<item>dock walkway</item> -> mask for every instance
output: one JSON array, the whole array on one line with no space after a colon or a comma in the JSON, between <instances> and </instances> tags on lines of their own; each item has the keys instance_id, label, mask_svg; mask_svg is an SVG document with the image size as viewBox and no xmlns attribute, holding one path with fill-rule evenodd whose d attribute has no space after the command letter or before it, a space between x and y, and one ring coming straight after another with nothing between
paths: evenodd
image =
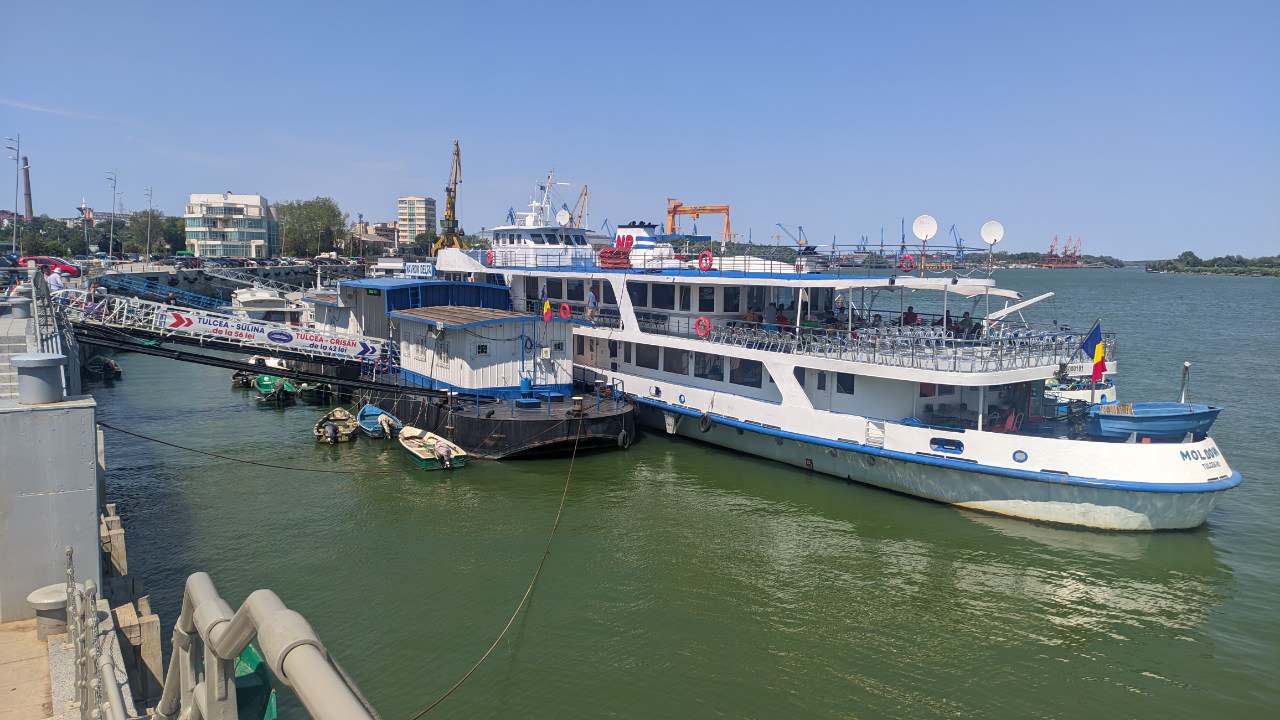
<instances>
[{"instance_id":1,"label":"dock walkway","mask_svg":"<svg viewBox=\"0 0 1280 720\"><path fill-rule=\"evenodd\" d=\"M48 645L36 638L36 619L23 620L0 624L0 720L28 720L53 718Z\"/></svg>"},{"instance_id":2,"label":"dock walkway","mask_svg":"<svg viewBox=\"0 0 1280 720\"><path fill-rule=\"evenodd\" d=\"M29 319L15 319L8 315L0 315L0 399L11 399L17 397L17 373L10 363L10 357L28 352L27 330Z\"/></svg>"}]
</instances>

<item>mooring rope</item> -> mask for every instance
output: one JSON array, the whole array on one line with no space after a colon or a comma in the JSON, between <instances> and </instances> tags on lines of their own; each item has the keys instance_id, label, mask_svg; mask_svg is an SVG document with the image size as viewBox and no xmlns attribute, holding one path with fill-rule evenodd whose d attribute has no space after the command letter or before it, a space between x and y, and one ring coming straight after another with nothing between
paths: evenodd
<instances>
[{"instance_id":1,"label":"mooring rope","mask_svg":"<svg viewBox=\"0 0 1280 720\"><path fill-rule=\"evenodd\" d=\"M566 501L583 422L584 418L580 416L578 429L558 509L551 527L547 542L528 586L513 613L495 640L470 669L453 685L428 706L413 716L410 720L417 720L438 706L472 676L472 675L491 654L501 642L525 606L536 584L550 551L551 545L561 520Z\"/></svg>"}]
</instances>

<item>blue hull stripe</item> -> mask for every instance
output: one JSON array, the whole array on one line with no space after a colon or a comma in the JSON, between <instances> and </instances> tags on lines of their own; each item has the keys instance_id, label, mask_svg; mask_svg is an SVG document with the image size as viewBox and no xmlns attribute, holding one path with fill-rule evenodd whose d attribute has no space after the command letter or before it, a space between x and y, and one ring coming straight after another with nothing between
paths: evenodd
<instances>
[{"instance_id":1,"label":"blue hull stripe","mask_svg":"<svg viewBox=\"0 0 1280 720\"><path fill-rule=\"evenodd\" d=\"M718 424L780 438L794 440L820 446L936 467L1037 482L1121 491L1164 493L1207 493L1227 490L1240 485L1242 478L1238 471L1234 471L1230 477L1210 482L1198 483L1148 483L1080 477L987 465L890 450L775 429L712 414L711 419ZM702 413L696 411L633 395L631 399L643 404L690 417L701 417Z\"/></svg>"}]
</instances>

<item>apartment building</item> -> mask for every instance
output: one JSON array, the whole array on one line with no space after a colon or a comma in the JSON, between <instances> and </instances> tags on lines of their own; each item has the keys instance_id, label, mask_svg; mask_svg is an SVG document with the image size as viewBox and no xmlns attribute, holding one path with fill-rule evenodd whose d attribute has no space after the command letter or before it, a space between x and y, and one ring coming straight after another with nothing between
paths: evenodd
<instances>
[{"instance_id":1,"label":"apartment building","mask_svg":"<svg viewBox=\"0 0 1280 720\"><path fill-rule=\"evenodd\" d=\"M281 250L279 224L267 199L259 195L228 193L219 194L191 194L185 215L187 248L197 256L208 257L232 257L265 258L280 256Z\"/></svg>"},{"instance_id":2,"label":"apartment building","mask_svg":"<svg viewBox=\"0 0 1280 720\"><path fill-rule=\"evenodd\" d=\"M397 220L398 242L403 244L412 243L417 236L422 233L437 233L436 201L432 198L407 196L399 198Z\"/></svg>"}]
</instances>

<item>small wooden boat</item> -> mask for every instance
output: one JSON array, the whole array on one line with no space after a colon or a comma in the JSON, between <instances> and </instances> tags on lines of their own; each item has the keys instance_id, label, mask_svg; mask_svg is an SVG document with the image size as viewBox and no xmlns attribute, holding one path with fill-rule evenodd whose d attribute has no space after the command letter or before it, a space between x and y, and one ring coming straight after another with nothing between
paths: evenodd
<instances>
[{"instance_id":1,"label":"small wooden boat","mask_svg":"<svg viewBox=\"0 0 1280 720\"><path fill-rule=\"evenodd\" d=\"M325 414L316 424L313 431L317 441L333 444L351 441L358 426L356 418L345 408L337 407Z\"/></svg>"},{"instance_id":2,"label":"small wooden boat","mask_svg":"<svg viewBox=\"0 0 1280 720\"><path fill-rule=\"evenodd\" d=\"M439 436L416 427L405 425L398 434L398 440L406 452L407 457L418 467L426 470L449 469L466 466L467 453L458 446Z\"/></svg>"},{"instance_id":3,"label":"small wooden boat","mask_svg":"<svg viewBox=\"0 0 1280 720\"><path fill-rule=\"evenodd\" d=\"M392 414L372 404L366 404L356 413L360 428L370 438L380 438L395 437L403 426L402 422Z\"/></svg>"},{"instance_id":4,"label":"small wooden boat","mask_svg":"<svg viewBox=\"0 0 1280 720\"><path fill-rule=\"evenodd\" d=\"M297 389L298 396L306 402L317 403L326 403L331 401L334 395L332 386L328 383L324 383L304 382L299 385Z\"/></svg>"},{"instance_id":5,"label":"small wooden boat","mask_svg":"<svg viewBox=\"0 0 1280 720\"><path fill-rule=\"evenodd\" d=\"M1132 438L1136 441L1159 440L1179 440L1189 433L1196 437L1206 435L1222 408L1203 404L1164 402L1147 402L1097 406L1090 409L1089 420L1089 434L1095 437L1118 439Z\"/></svg>"},{"instance_id":6,"label":"small wooden boat","mask_svg":"<svg viewBox=\"0 0 1280 720\"><path fill-rule=\"evenodd\" d=\"M297 391L296 387L287 380L276 376L263 374L253 379L253 387L262 395L261 400L265 402L285 403L293 401Z\"/></svg>"}]
</instances>

